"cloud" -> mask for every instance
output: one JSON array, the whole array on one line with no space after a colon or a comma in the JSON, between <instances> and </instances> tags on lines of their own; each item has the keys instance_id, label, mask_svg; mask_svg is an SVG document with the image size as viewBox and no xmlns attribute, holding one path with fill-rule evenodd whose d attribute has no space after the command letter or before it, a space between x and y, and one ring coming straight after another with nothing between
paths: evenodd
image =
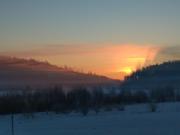
<instances>
[{"instance_id":1,"label":"cloud","mask_svg":"<svg viewBox=\"0 0 180 135\"><path fill-rule=\"evenodd\" d=\"M175 45L177 46L172 46L162 47L160 51L158 53L155 59L156 60L154 61L159 63L160 62L174 60L180 60L180 45Z\"/></svg>"},{"instance_id":2,"label":"cloud","mask_svg":"<svg viewBox=\"0 0 180 135\"><path fill-rule=\"evenodd\" d=\"M93 46L95 45L79 44L53 44L51 45L43 45L29 49L30 48L24 49L26 48L17 48L16 50L10 51L12 50L6 51L1 51L1 55L6 55L22 57L34 57L49 56L64 55L85 54L91 53L94 52L98 48Z\"/></svg>"}]
</instances>

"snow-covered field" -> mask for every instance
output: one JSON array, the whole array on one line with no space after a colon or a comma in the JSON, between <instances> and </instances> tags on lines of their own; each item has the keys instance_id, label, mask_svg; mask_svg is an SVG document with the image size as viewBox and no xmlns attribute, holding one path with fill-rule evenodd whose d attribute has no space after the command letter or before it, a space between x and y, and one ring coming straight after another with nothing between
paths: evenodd
<instances>
[{"instance_id":1,"label":"snow-covered field","mask_svg":"<svg viewBox=\"0 0 180 135\"><path fill-rule=\"evenodd\" d=\"M114 109L113 111L109 112L101 111L97 116L94 112L90 112L87 116L83 116L78 113L73 113L65 115L61 114L55 114L51 113L47 114L45 113L41 113L35 114L35 118L26 118L22 115L15 115L15 135L180 135L180 103L163 103L158 105L158 109L157 112L149 112L148 108L146 104L142 105L135 105L127 106L124 111L118 111ZM11 121L10 116L0 116L0 135L11 135Z\"/></svg>"}]
</instances>

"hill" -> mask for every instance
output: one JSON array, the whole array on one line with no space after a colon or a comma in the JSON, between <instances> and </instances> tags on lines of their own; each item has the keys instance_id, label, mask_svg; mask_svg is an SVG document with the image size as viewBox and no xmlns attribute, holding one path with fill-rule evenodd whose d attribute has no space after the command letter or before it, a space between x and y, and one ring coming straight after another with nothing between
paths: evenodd
<instances>
[{"instance_id":1,"label":"hill","mask_svg":"<svg viewBox=\"0 0 180 135\"><path fill-rule=\"evenodd\" d=\"M147 89L153 89L163 87L174 87L175 89L179 89L180 87L180 61L171 61L169 62L165 62L161 64L158 64L146 67L136 71L129 76L127 76L122 84L122 88L129 89L134 89L138 90Z\"/></svg>"},{"instance_id":2,"label":"hill","mask_svg":"<svg viewBox=\"0 0 180 135\"><path fill-rule=\"evenodd\" d=\"M88 86L97 85L105 85L112 84L116 83L116 81L103 76L96 75L94 74L77 72L72 70L72 69L60 67L53 65L52 65L47 62L42 62L32 59L24 59L12 57L7 57L1 56L0 59L0 88L1 90L8 89L17 89L24 88L28 86L37 88L41 88L55 86L59 85L68 87L72 87L78 85L84 85Z\"/></svg>"}]
</instances>

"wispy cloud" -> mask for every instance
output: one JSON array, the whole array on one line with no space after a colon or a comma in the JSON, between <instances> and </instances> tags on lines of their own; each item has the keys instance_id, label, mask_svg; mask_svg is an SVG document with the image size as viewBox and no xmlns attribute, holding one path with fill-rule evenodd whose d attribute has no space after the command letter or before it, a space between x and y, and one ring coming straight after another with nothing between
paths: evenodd
<instances>
[{"instance_id":1,"label":"wispy cloud","mask_svg":"<svg viewBox=\"0 0 180 135\"><path fill-rule=\"evenodd\" d=\"M155 59L155 62L160 62L174 60L180 60L180 45L176 45L174 46L170 46L162 47L160 51L158 53Z\"/></svg>"},{"instance_id":2,"label":"wispy cloud","mask_svg":"<svg viewBox=\"0 0 180 135\"><path fill-rule=\"evenodd\" d=\"M62 55L66 55L83 54L87 54L93 52L98 48L90 45L84 44L66 44L67 45L61 44L53 44L51 45L44 45L40 47L35 47L30 49L20 48L18 50L8 51L1 51L1 54L4 55L9 55L27 57L46 56L51 56Z\"/></svg>"}]
</instances>

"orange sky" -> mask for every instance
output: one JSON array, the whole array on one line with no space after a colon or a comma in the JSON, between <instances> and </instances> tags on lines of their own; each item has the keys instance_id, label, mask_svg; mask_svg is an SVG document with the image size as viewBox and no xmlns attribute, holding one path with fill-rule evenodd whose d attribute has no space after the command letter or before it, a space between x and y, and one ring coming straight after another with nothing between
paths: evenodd
<instances>
[{"instance_id":1,"label":"orange sky","mask_svg":"<svg viewBox=\"0 0 180 135\"><path fill-rule=\"evenodd\" d=\"M155 45L145 44L147 45L127 44L120 44L122 45L114 44L107 44L97 45L95 44L91 45L87 44L84 44L80 45L47 45L43 47L39 48L34 48L30 50L21 50L21 52L16 52L8 54L12 56L31 58L32 58L40 60L46 60L53 64L60 66L62 66L66 65L75 69L86 72L91 72L102 75L105 75L111 78L118 79L123 79L125 75L127 75L134 71L138 68L140 68L146 65L153 64L153 62L156 57L156 56L160 49L160 47L156 47Z\"/></svg>"},{"instance_id":2,"label":"orange sky","mask_svg":"<svg viewBox=\"0 0 180 135\"><path fill-rule=\"evenodd\" d=\"M101 46L97 47L91 46L85 46L81 45L71 46L72 45L67 46L55 47L57 46L52 47L48 47L48 52L45 53L44 51L40 51L38 52L43 54L35 56L33 56L37 59L43 60L47 60L54 64L59 65L59 66L66 65L86 72L90 71L99 74L105 75L112 78L119 79L123 79L125 75L127 75L136 70L136 69L152 63L157 54L159 50L159 48L155 47L152 45L136 45L132 44L116 45L108 44Z\"/></svg>"}]
</instances>

